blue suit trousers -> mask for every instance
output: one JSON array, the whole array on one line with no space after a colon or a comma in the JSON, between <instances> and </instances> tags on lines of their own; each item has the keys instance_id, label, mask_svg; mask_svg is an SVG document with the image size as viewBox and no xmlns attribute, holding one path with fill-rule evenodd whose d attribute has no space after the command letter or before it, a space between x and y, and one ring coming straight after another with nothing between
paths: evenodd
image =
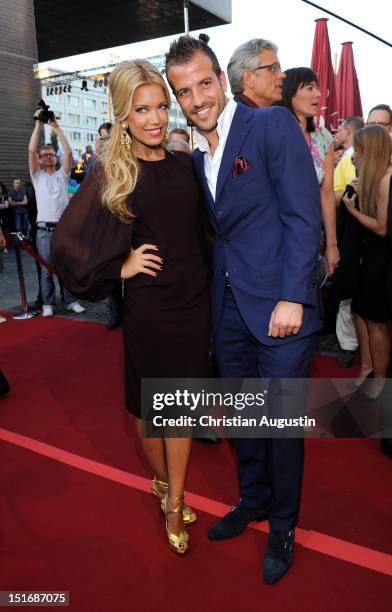
<instances>
[{"instance_id":1,"label":"blue suit trousers","mask_svg":"<svg viewBox=\"0 0 392 612\"><path fill-rule=\"evenodd\" d=\"M235 446L237 455L240 492L242 502L253 509L260 509L269 506L269 522L271 531L287 531L293 528L297 522L300 505L304 458L304 438L288 438L270 439L235 439ZM249 331L241 316L231 289L226 288L221 319L215 337L215 351L220 377L228 378L308 378L316 339L313 335L283 344L273 346L261 344Z\"/></svg>"}]
</instances>

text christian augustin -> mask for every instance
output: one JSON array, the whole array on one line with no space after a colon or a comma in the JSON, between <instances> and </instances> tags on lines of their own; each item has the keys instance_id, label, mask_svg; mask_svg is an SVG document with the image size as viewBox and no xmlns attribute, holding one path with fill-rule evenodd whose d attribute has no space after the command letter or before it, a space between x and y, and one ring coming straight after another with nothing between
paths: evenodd
<instances>
[{"instance_id":1,"label":"text christian augustin","mask_svg":"<svg viewBox=\"0 0 392 612\"><path fill-rule=\"evenodd\" d=\"M197 416L186 414L180 414L174 417L172 411L170 417L159 414L154 415L152 421L156 427L177 427L250 428L260 427L281 429L290 427L307 428L316 427L316 420L305 416L289 418L279 418L263 415L258 418L249 418L239 414L232 416L205 414L205 410L215 406L226 407L240 411L250 407L262 407L265 403L265 393L207 393L203 390L199 393L193 393L186 390L178 390L172 393L154 393L153 398L153 411L160 411L170 407L180 411L184 409L188 412L203 408L203 414Z\"/></svg>"}]
</instances>

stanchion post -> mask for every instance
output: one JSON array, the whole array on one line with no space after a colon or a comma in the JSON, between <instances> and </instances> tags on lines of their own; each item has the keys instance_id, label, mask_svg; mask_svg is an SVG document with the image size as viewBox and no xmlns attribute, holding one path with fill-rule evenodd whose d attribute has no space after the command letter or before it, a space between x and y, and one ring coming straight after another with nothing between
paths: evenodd
<instances>
[{"instance_id":1,"label":"stanchion post","mask_svg":"<svg viewBox=\"0 0 392 612\"><path fill-rule=\"evenodd\" d=\"M17 267L19 282L21 298L22 305L23 309L23 313L13 316L13 319L20 320L29 319L33 317L38 313L33 312L29 312L27 302L23 268L20 245L19 242L22 238L22 235L18 232L12 232L11 235L14 235L16 239L15 242L15 251Z\"/></svg>"}]
</instances>

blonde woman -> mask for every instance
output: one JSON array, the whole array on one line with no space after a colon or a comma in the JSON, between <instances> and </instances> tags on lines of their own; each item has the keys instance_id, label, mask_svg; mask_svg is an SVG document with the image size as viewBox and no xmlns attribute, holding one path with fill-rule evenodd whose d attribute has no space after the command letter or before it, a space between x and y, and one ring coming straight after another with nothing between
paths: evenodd
<instances>
[{"instance_id":1,"label":"blonde woman","mask_svg":"<svg viewBox=\"0 0 392 612\"><path fill-rule=\"evenodd\" d=\"M64 282L76 295L90 299L99 299L109 294L113 284L121 278L125 280L123 326L125 357L125 392L126 406L137 418L137 427L142 445L155 475L152 484L152 490L166 516L166 529L170 547L182 556L189 548L188 534L184 525L196 521L196 515L184 502L183 495L185 479L191 448L191 440L183 438L145 438L142 433L141 406L141 378L190 378L208 376L208 358L209 304L206 267L201 237L200 196L190 157L183 153L170 153L162 146L167 126L170 97L162 75L149 63L140 59L122 63L112 72L109 82L115 121L110 137L103 149L100 163L93 168L66 210L55 232L54 253L56 264Z\"/></svg>"},{"instance_id":2,"label":"blonde woman","mask_svg":"<svg viewBox=\"0 0 392 612\"><path fill-rule=\"evenodd\" d=\"M386 323L392 318L387 298L387 279L390 262L390 252L386 237L388 205L392 205L391 179L392 173L391 157L392 153L392 142L386 129L378 125L369 125L354 134L355 163L359 170L357 194L350 198L346 196L342 199L349 212L362 226L362 237L359 270L359 283L352 301L352 305L359 341L361 360L361 371L357 383L362 383L368 374L373 371L374 378L367 381L365 391L372 399L378 396L384 385L390 358L391 342Z\"/></svg>"}]
</instances>

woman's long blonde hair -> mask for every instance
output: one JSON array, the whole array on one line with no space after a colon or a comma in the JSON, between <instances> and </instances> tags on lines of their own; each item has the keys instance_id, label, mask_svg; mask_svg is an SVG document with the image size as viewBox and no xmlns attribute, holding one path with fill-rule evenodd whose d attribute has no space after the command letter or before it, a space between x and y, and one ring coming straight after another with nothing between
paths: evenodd
<instances>
[{"instance_id":1,"label":"woman's long blonde hair","mask_svg":"<svg viewBox=\"0 0 392 612\"><path fill-rule=\"evenodd\" d=\"M392 148L392 141L387 131L383 126L377 125L370 125L355 132L354 137L354 148L360 151L361 157L359 172L359 207L361 212L371 217L376 218L377 214L377 207L376 200L381 180L385 174L391 162Z\"/></svg>"},{"instance_id":2,"label":"woman's long blonde hair","mask_svg":"<svg viewBox=\"0 0 392 612\"><path fill-rule=\"evenodd\" d=\"M135 216L128 206L128 196L134 191L138 178L140 169L138 160L134 152L132 144L130 150L126 149L121 140L124 130L121 126L122 122L126 120L130 112L135 92L138 87L147 84L156 84L162 87L169 107L170 103L170 95L164 80L159 71L148 61L139 59L120 63L111 74L108 85L113 107L115 122L108 141L104 146L101 157L103 172L102 199L103 205L124 223L130 223Z\"/></svg>"}]
</instances>

